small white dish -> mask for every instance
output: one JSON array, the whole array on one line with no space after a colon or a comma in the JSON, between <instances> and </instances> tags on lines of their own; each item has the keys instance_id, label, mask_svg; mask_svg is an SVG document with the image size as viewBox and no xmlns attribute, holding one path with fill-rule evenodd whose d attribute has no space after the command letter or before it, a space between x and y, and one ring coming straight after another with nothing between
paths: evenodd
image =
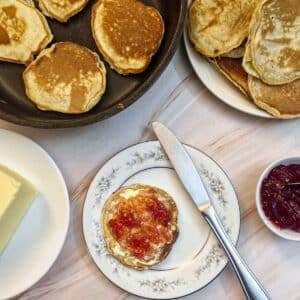
<instances>
[{"instance_id":1,"label":"small white dish","mask_svg":"<svg viewBox=\"0 0 300 300\"><path fill-rule=\"evenodd\" d=\"M70 210L68 192L62 175L52 158L39 146L35 142L19 134L6 130L0 129L0 164L4 165L22 175L34 184L40 192L38 196L33 202L4 251L0 257L0 299L6 299L14 297L22 293L40 280L48 271L55 261L61 251L68 231Z\"/></svg>"},{"instance_id":2,"label":"small white dish","mask_svg":"<svg viewBox=\"0 0 300 300\"><path fill-rule=\"evenodd\" d=\"M207 88L219 99L223 102L231 107L240 111L254 116L266 118L273 118L272 116L263 110L258 107L235 87L224 75L217 71L215 67L211 64L200 54L195 50L192 44L189 39L187 30L187 21L184 32L184 42L188 57L193 68L195 72L198 77ZM191 0L189 0L188 5L190 4Z\"/></svg>"},{"instance_id":3,"label":"small white dish","mask_svg":"<svg viewBox=\"0 0 300 300\"><path fill-rule=\"evenodd\" d=\"M267 167L259 178L256 190L256 204L259 216L267 227L268 228L276 235L282 238L289 240L296 241L300 241L300 233L287 229L281 229L272 223L267 217L264 212L261 204L261 200L260 193L263 180L268 176L272 169L280 165L300 164L300 157L290 157L288 158L283 158L276 161L267 166Z\"/></svg>"},{"instance_id":4,"label":"small white dish","mask_svg":"<svg viewBox=\"0 0 300 300\"><path fill-rule=\"evenodd\" d=\"M189 198L158 141L152 141L139 144L130 147L113 156L98 172L89 188L83 210L83 232L88 249L95 263L105 276L118 286L131 293L143 297L153 299L172 299L185 296L202 288L211 282L224 268L228 261L226 255L220 247L215 237L197 209ZM123 266L113 257L107 251L101 228L101 211L106 199L116 190L125 185L129 185L135 183L142 183L157 186L167 191L175 201L179 212L178 218L179 236L170 253L164 261L148 270L142 271L137 271ZM235 245L237 242L240 225L240 214L236 194L230 181L222 169L209 157L197 149L187 146L185 147L191 156L207 187L213 203L225 228Z\"/></svg>"}]
</instances>

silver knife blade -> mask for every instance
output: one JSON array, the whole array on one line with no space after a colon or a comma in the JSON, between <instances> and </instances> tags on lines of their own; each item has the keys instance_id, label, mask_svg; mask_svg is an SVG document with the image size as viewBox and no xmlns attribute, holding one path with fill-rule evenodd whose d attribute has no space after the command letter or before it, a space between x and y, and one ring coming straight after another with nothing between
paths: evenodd
<instances>
[{"instance_id":1,"label":"silver knife blade","mask_svg":"<svg viewBox=\"0 0 300 300\"><path fill-rule=\"evenodd\" d=\"M152 125L154 131L162 146L170 160L175 170L187 192L193 200L197 207L201 211L205 210L211 205L210 198L208 194L201 178L191 158L184 147L177 138L167 127L162 124L158 122L153 122Z\"/></svg>"},{"instance_id":2,"label":"silver knife blade","mask_svg":"<svg viewBox=\"0 0 300 300\"><path fill-rule=\"evenodd\" d=\"M184 147L170 130L158 121L151 124L159 140L166 152L175 170L187 192L194 201L193 201L202 213L208 224L212 229L220 243L223 247L227 255L231 262L241 284L246 296L250 300L270 300L269 296L262 286L249 269L235 248L223 227L210 201L210 199L200 176L192 160Z\"/></svg>"}]
</instances>

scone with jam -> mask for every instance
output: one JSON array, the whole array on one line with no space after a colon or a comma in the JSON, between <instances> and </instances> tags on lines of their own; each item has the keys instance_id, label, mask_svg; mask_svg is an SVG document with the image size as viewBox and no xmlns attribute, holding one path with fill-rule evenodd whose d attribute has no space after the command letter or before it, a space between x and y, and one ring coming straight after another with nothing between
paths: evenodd
<instances>
[{"instance_id":1,"label":"scone with jam","mask_svg":"<svg viewBox=\"0 0 300 300\"><path fill-rule=\"evenodd\" d=\"M108 251L123 264L137 270L143 270L159 263L168 255L178 235L177 220L178 213L176 205L174 201L168 193L158 188L146 185L138 184L124 187L115 192L105 203L102 212L102 228Z\"/></svg>"}]
</instances>

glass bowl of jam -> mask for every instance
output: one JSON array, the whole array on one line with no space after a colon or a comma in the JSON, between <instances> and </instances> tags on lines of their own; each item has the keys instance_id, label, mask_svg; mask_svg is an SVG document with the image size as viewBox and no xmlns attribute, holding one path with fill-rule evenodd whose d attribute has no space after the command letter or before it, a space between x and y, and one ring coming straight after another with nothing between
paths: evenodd
<instances>
[{"instance_id":1,"label":"glass bowl of jam","mask_svg":"<svg viewBox=\"0 0 300 300\"><path fill-rule=\"evenodd\" d=\"M300 241L300 157L292 157L278 160L269 165L262 174L259 180L256 191L256 204L259 216L268 228L277 235L283 238L295 241Z\"/></svg>"}]
</instances>

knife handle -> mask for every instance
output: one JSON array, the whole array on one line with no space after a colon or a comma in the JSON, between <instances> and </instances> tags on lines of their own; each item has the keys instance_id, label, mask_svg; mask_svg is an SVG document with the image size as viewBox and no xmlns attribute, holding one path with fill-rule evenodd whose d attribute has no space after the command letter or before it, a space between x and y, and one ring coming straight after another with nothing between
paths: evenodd
<instances>
[{"instance_id":1,"label":"knife handle","mask_svg":"<svg viewBox=\"0 0 300 300\"><path fill-rule=\"evenodd\" d=\"M220 221L213 207L209 205L209 207L203 210L202 212L207 222L215 234L220 243L224 249L233 267L240 282L247 299L252 300L269 300L270 298L267 293L262 286L255 277L241 257L225 231L223 226Z\"/></svg>"}]
</instances>

